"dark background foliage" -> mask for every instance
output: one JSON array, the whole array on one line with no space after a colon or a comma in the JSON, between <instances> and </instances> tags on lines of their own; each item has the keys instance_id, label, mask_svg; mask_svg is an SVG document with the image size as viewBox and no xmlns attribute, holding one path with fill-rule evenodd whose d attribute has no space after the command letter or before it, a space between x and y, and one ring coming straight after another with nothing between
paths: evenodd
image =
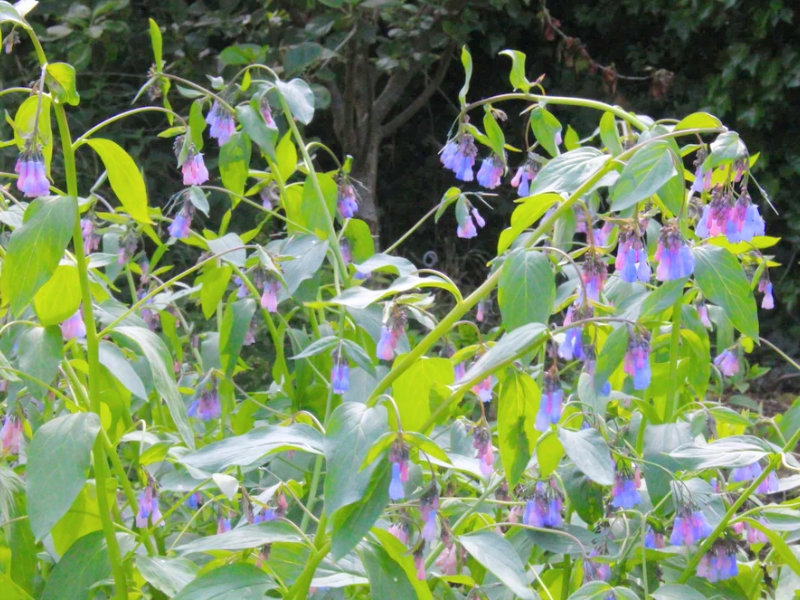
<instances>
[{"instance_id":1,"label":"dark background foliage","mask_svg":"<svg viewBox=\"0 0 800 600\"><path fill-rule=\"evenodd\" d=\"M146 20L152 16L164 29L165 55L170 71L197 80L205 75L232 74L251 59L282 67L285 73L310 77L323 109L310 132L342 151L377 159L374 174L365 173L365 194L375 197L375 230L386 247L434 205L454 181L438 167L438 154L457 111L453 102L464 78L457 58L436 69L460 43L468 42L476 65L469 97L480 98L507 87L508 59L496 53L507 47L527 53L529 79L544 73L547 93L608 99L642 115L678 117L705 108L739 131L752 152L762 152L755 173L780 215L761 204L771 234L783 237L776 254L783 266L773 271L779 309L763 325L769 338L795 356L800 353L800 283L797 266L800 243L800 212L792 190L800 173L800 121L796 107L800 104L800 45L795 8L780 0L561 0L548 7L570 42L546 29L544 8L533 0L436 0L398 1L286 0L268 2L251 0L112 0L78 3L43 0L31 20L49 42L48 51L54 59L69 61L78 68L82 103L73 112L78 123L86 126L129 107L152 62ZM485 262L513 207L506 191L494 201L486 232L471 242L455 241L455 218L448 214L438 224L426 223L402 250L418 263L431 250L442 269L461 279L479 281L485 274ZM179 186L170 144L153 136L164 127L160 119L145 115L113 129L113 134L137 159L146 174L152 203L163 205ZM345 131L336 87L346 101L347 65L361 64L372 96L357 98L357 110L369 112L393 77L399 84L382 126L390 125L375 145L364 144ZM31 48L24 42L10 55L0 57L0 85L7 86L31 77ZM584 138L594 133L596 114L555 111ZM660 68L675 74L664 94L654 93L648 76ZM595 68L574 48L582 48L609 71ZM608 78L610 72L644 77L644 81ZM172 101L181 110L188 102L173 94ZM9 160L0 158L0 170L10 170ZM88 152L78 160L96 160ZM4 123L2 139L11 133Z\"/></svg>"}]
</instances>

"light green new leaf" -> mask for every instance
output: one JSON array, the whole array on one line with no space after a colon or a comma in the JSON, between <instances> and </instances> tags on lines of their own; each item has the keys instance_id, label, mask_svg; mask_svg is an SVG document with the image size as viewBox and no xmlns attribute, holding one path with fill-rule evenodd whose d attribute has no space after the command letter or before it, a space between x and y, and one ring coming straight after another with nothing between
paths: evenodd
<instances>
[{"instance_id":1,"label":"light green new leaf","mask_svg":"<svg viewBox=\"0 0 800 600\"><path fill-rule=\"evenodd\" d=\"M227 143L220 148L219 163L220 174L224 187L233 193L240 196L244 195L245 185L248 176L251 154L251 146L250 139L245 133L237 132L232 135Z\"/></svg>"},{"instance_id":2,"label":"light green new leaf","mask_svg":"<svg viewBox=\"0 0 800 600\"><path fill-rule=\"evenodd\" d=\"M291 132L287 132L281 139L276 149L276 163L278 174L285 183L297 169L298 156L296 148L292 140Z\"/></svg>"},{"instance_id":3,"label":"light green new leaf","mask_svg":"<svg viewBox=\"0 0 800 600\"><path fill-rule=\"evenodd\" d=\"M625 209L647 199L658 191L672 178L677 178L679 174L676 165L678 160L667 141L656 141L648 144L634 154L623 170L618 181L611 190L611 209L616 211Z\"/></svg>"},{"instance_id":4,"label":"light green new leaf","mask_svg":"<svg viewBox=\"0 0 800 600\"><path fill-rule=\"evenodd\" d=\"M44 286L34 295L34 309L41 324L45 326L57 325L75 314L81 304L81 292L78 272L76 268L70 264L58 265L54 274Z\"/></svg>"},{"instance_id":5,"label":"light green new leaf","mask_svg":"<svg viewBox=\"0 0 800 600\"><path fill-rule=\"evenodd\" d=\"M567 455L584 474L595 482L601 485L612 485L614 480L614 469L609 448L603 436L595 429L587 429L579 431L571 431L559 427L558 436Z\"/></svg>"},{"instance_id":6,"label":"light green new leaf","mask_svg":"<svg viewBox=\"0 0 800 600\"><path fill-rule=\"evenodd\" d=\"M629 335L627 327L622 326L616 329L609 335L597 356L597 362L593 379L595 393L599 393L611 375L616 369L622 361L627 350Z\"/></svg>"},{"instance_id":7,"label":"light green new leaf","mask_svg":"<svg viewBox=\"0 0 800 600\"><path fill-rule=\"evenodd\" d=\"M65 63L48 63L46 69L45 82L56 101L62 103L66 103L73 106L77 106L81 100L76 88L76 72L72 65Z\"/></svg>"},{"instance_id":8,"label":"light green new leaf","mask_svg":"<svg viewBox=\"0 0 800 600\"><path fill-rule=\"evenodd\" d=\"M530 195L534 196L546 192L555 192L571 194L577 190L588 180L600 170L611 157L595 148L586 146L564 153L553 159L544 166L531 184ZM608 185L614 181L616 172L603 177L595 186Z\"/></svg>"},{"instance_id":9,"label":"light green new leaf","mask_svg":"<svg viewBox=\"0 0 800 600\"><path fill-rule=\"evenodd\" d=\"M140 574L150 585L171 597L175 595L178 591L188 585L197 575L199 567L186 558L173 558L136 556L136 566Z\"/></svg>"},{"instance_id":10,"label":"light green new leaf","mask_svg":"<svg viewBox=\"0 0 800 600\"><path fill-rule=\"evenodd\" d=\"M409 431L418 431L429 418L431 414L429 398L435 382L450 386L453 382L453 368L449 359L422 357L397 378L393 385L394 398L398 407L403 429Z\"/></svg>"},{"instance_id":11,"label":"light green new leaf","mask_svg":"<svg viewBox=\"0 0 800 600\"><path fill-rule=\"evenodd\" d=\"M550 261L543 253L520 248L512 252L503 263L498 286L498 303L506 330L509 331L532 322L547 323L552 312L556 293L555 278Z\"/></svg>"},{"instance_id":12,"label":"light green new leaf","mask_svg":"<svg viewBox=\"0 0 800 600\"><path fill-rule=\"evenodd\" d=\"M696 112L685 117L675 125L673 131L678 131L690 129L711 128L716 128L723 127L722 122L716 117L708 113L702 112Z\"/></svg>"},{"instance_id":13,"label":"light green new leaf","mask_svg":"<svg viewBox=\"0 0 800 600\"><path fill-rule=\"evenodd\" d=\"M24 589L20 587L8 576L0 571L0 596L5 600L34 600Z\"/></svg>"},{"instance_id":14,"label":"light green new leaf","mask_svg":"<svg viewBox=\"0 0 800 600\"><path fill-rule=\"evenodd\" d=\"M544 107L538 106L530 112L530 125L536 139L543 148L553 157L559 156L560 152L559 147L559 141L563 127L557 118Z\"/></svg>"},{"instance_id":15,"label":"light green new leaf","mask_svg":"<svg viewBox=\"0 0 800 600\"><path fill-rule=\"evenodd\" d=\"M222 324L220 330L220 357L223 369L229 377L232 374L250 328L252 319L256 309L255 300L246 297L226 306Z\"/></svg>"},{"instance_id":16,"label":"light green new leaf","mask_svg":"<svg viewBox=\"0 0 800 600\"><path fill-rule=\"evenodd\" d=\"M100 419L95 413L75 413L56 418L42 425L35 433L28 450L26 497L31 528L37 540L43 539L57 522L70 508L73 502L85 485L91 460L91 450L100 428Z\"/></svg>"},{"instance_id":17,"label":"light green new leaf","mask_svg":"<svg viewBox=\"0 0 800 600\"><path fill-rule=\"evenodd\" d=\"M189 126L191 134L191 141L194 145L197 152L200 152L203 148L204 142L203 137L203 133L206 128L207 124L202 112L203 100L198 98L190 105ZM183 152L181 152L181 160L183 160ZM189 148L187 145L187 157Z\"/></svg>"},{"instance_id":18,"label":"light green new leaf","mask_svg":"<svg viewBox=\"0 0 800 600\"><path fill-rule=\"evenodd\" d=\"M53 139L51 127L51 101L49 97L41 96L41 108L39 112L39 95L33 95L24 100L20 105L14 117L14 140L20 152L24 149L27 140L32 139L35 124L37 126L38 140L42 145L43 156L49 177L53 150Z\"/></svg>"},{"instance_id":19,"label":"light green new leaf","mask_svg":"<svg viewBox=\"0 0 800 600\"><path fill-rule=\"evenodd\" d=\"M8 22L20 25L24 28L29 30L30 27L21 14L16 9L13 5L5 1L0 1L0 23Z\"/></svg>"},{"instance_id":20,"label":"light green new leaf","mask_svg":"<svg viewBox=\"0 0 800 600\"><path fill-rule=\"evenodd\" d=\"M517 484L531 457L539 435L534 426L541 396L540 390L533 379L527 374L514 371L503 382L500 388L497 412L497 426L500 454L509 485L512 489Z\"/></svg>"},{"instance_id":21,"label":"light green new leaf","mask_svg":"<svg viewBox=\"0 0 800 600\"><path fill-rule=\"evenodd\" d=\"M152 223L148 215L148 202L145 184L141 174L135 162L123 148L111 140L96 138L86 140L86 144L92 147L100 157L104 164L107 172L110 185L125 209L137 222L148 224Z\"/></svg>"},{"instance_id":22,"label":"light green new leaf","mask_svg":"<svg viewBox=\"0 0 800 600\"><path fill-rule=\"evenodd\" d=\"M526 57L524 53L514 50L503 50L499 54L508 56L512 61L512 66L509 75L509 80L515 90L518 89L527 93L533 85L527 80L525 73L525 65Z\"/></svg>"},{"instance_id":23,"label":"light green new leaf","mask_svg":"<svg viewBox=\"0 0 800 600\"><path fill-rule=\"evenodd\" d=\"M466 97L469 90L473 67L471 55L466 45L462 47L461 56L461 62L464 68L465 74L465 81L458 95L459 100L462 107L466 105Z\"/></svg>"},{"instance_id":24,"label":"light green new leaf","mask_svg":"<svg viewBox=\"0 0 800 600\"><path fill-rule=\"evenodd\" d=\"M513 243L522 232L530 227L547 212L550 207L564 199L558 193L545 193L526 197L521 199L521 203L513 212L511 218L511 226L503 231L500 236L498 242L498 255L506 251Z\"/></svg>"},{"instance_id":25,"label":"light green new leaf","mask_svg":"<svg viewBox=\"0 0 800 600\"><path fill-rule=\"evenodd\" d=\"M603 144L614 157L622 153L623 149L620 139L614 114L610 112L605 112L601 118L599 127L601 140Z\"/></svg>"},{"instance_id":26,"label":"light green new leaf","mask_svg":"<svg viewBox=\"0 0 800 600\"><path fill-rule=\"evenodd\" d=\"M484 115L483 120L483 124L485 131L490 143L490 146L495 155L502 157L504 156L504 150L505 140L503 132L492 113L487 110Z\"/></svg>"},{"instance_id":27,"label":"light green new leaf","mask_svg":"<svg viewBox=\"0 0 800 600\"><path fill-rule=\"evenodd\" d=\"M540 323L531 323L520 327L506 334L470 367L465 375L457 384L475 380L491 373L500 367L511 362L519 356L524 354L545 338L547 327Z\"/></svg>"},{"instance_id":28,"label":"light green new leaf","mask_svg":"<svg viewBox=\"0 0 800 600\"><path fill-rule=\"evenodd\" d=\"M25 212L23 225L12 233L8 245L0 283L3 304L10 303L13 314L20 315L36 293L51 277L56 270L72 234L77 216L77 200L71 196L56 197L38 198L31 203Z\"/></svg>"},{"instance_id":29,"label":"light green new leaf","mask_svg":"<svg viewBox=\"0 0 800 600\"><path fill-rule=\"evenodd\" d=\"M163 44L162 39L162 35L159 27L155 21L151 18L149 21L149 30L154 56L154 60L156 71L161 72L163 60L162 49Z\"/></svg>"}]
</instances>

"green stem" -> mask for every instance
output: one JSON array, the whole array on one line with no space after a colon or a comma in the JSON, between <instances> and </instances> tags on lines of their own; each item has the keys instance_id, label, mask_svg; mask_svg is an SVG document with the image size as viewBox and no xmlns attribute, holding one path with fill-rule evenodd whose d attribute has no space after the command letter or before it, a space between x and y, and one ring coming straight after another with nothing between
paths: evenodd
<instances>
[{"instance_id":1,"label":"green stem","mask_svg":"<svg viewBox=\"0 0 800 600\"><path fill-rule=\"evenodd\" d=\"M678 379L677 372L680 349L682 302L683 299L681 295L676 301L673 307L671 340L670 338L669 371L664 419L665 424L672 422L677 411L677 397Z\"/></svg>"},{"instance_id":2,"label":"green stem","mask_svg":"<svg viewBox=\"0 0 800 600\"><path fill-rule=\"evenodd\" d=\"M294 599L301 600L307 598L311 582L318 566L328 553L331 547L331 543L330 539L326 539L316 553L310 557L305 569L286 595L285 600L290 600Z\"/></svg>"},{"instance_id":3,"label":"green stem","mask_svg":"<svg viewBox=\"0 0 800 600\"><path fill-rule=\"evenodd\" d=\"M129 116L146 112L160 112L172 115L176 118L188 129L188 125L184 119L172 110L160 107L148 106L133 109L113 116L103 121L91 128L75 140L73 147L76 149L81 145L96 132L113 123Z\"/></svg>"},{"instance_id":4,"label":"green stem","mask_svg":"<svg viewBox=\"0 0 800 600\"><path fill-rule=\"evenodd\" d=\"M572 566L571 559L570 555L566 554L564 556L564 565L563 570L562 577L561 600L565 600L569 597L570 591L571 568Z\"/></svg>"},{"instance_id":5,"label":"green stem","mask_svg":"<svg viewBox=\"0 0 800 600\"><path fill-rule=\"evenodd\" d=\"M440 205L438 203L414 225L389 247L383 251L385 254L389 254L393 251L414 233L418 228L424 224L424 222L438 211Z\"/></svg>"},{"instance_id":6,"label":"green stem","mask_svg":"<svg viewBox=\"0 0 800 600\"><path fill-rule=\"evenodd\" d=\"M99 343L94 317L87 261L83 251L83 239L79 220L76 216L73 228L73 238L74 252L80 283L84 321L86 329L86 341L89 378L89 397L91 410L100 417L101 411L101 403L98 386L100 378ZM94 446L93 457L99 511L115 582L115 594L118 600L127 600L128 595L127 579L115 533L106 492L107 460L102 442L98 439ZM56 103L54 107L61 139L68 194L78 199L78 188L74 149L63 105Z\"/></svg>"}]
</instances>

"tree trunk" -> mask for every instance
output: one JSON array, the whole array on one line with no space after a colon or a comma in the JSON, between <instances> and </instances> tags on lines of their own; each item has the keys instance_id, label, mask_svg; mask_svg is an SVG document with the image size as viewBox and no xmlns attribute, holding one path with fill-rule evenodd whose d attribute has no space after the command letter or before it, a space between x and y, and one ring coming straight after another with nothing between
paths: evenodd
<instances>
[{"instance_id":1,"label":"tree trunk","mask_svg":"<svg viewBox=\"0 0 800 600\"><path fill-rule=\"evenodd\" d=\"M351 174L359 202L358 216L368 224L374 238L376 249L380 247L380 234L379 215L376 196L377 192L377 182L379 162L379 155L381 139L380 131L373 129L365 144L354 153L353 168Z\"/></svg>"}]
</instances>

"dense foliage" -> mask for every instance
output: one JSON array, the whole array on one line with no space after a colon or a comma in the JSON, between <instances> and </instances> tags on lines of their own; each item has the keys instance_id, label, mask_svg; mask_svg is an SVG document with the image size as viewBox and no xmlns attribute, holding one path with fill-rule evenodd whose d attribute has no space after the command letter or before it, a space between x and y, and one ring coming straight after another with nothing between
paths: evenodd
<instances>
[{"instance_id":1,"label":"dense foliage","mask_svg":"<svg viewBox=\"0 0 800 600\"><path fill-rule=\"evenodd\" d=\"M30 39L39 65L19 85L0 88L12 134L1 144L14 167L3 172L0 371L3 405L0 474L0 590L3 598L462 598L791 598L800 581L797 499L800 408L771 419L722 404L723 390L759 374L747 358L761 339L758 310L774 308L771 250L778 244L760 214L765 202L752 172L761 164L739 136L707 111L658 120L598 101L547 94L540 81L529 81L525 53L505 49L509 91L468 103L478 71L466 46L457 51L466 76L458 93L456 117L437 160L455 183L413 228L453 216L456 240L486 237L486 216L502 190L517 197L509 223L497 240L487 277L467 296L445 271L425 268L395 254L412 232L376 253L370 225L361 218L354 160L304 136L317 114L320 95L303 79L278 74L256 54L206 85L181 75L163 60L170 29L149 21L154 63L139 94L154 104L117 112L91 126L71 119L82 99L74 64L52 61L27 19L36 2L0 3L3 39ZM170 148L170 159L144 168L175 172L150 196L139 164L107 131L144 115L161 119L152 147ZM592 119L598 130L584 138L566 121ZM484 315L492 297L500 310L496 323Z\"/></svg>"}]
</instances>

